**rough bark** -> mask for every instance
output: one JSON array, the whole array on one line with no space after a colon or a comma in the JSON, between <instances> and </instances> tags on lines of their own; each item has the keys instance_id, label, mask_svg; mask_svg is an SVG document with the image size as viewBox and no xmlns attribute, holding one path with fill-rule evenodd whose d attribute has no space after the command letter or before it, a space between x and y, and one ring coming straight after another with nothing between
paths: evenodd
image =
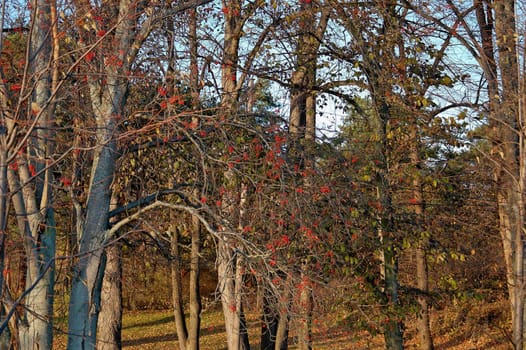
<instances>
[{"instance_id":1,"label":"rough bark","mask_svg":"<svg viewBox=\"0 0 526 350\"><path fill-rule=\"evenodd\" d=\"M8 157L7 136L8 130L4 130L0 135L0 270L1 274L0 279L0 293L5 296L5 281L4 277L5 259L5 252L6 232L8 216L8 196L9 192L7 175ZM2 112L2 125L5 125L5 120L9 100L5 84L0 83L0 109ZM8 328L4 332L0 333L0 350L8 350L10 341L10 333ZM6 320L6 313L3 300L0 306L0 324ZM5 15L4 10L4 6L0 10L0 27L3 28ZM2 52L3 44L3 38L0 37L0 52ZM3 71L0 69L1 78L3 78Z\"/></svg>"}]
</instances>

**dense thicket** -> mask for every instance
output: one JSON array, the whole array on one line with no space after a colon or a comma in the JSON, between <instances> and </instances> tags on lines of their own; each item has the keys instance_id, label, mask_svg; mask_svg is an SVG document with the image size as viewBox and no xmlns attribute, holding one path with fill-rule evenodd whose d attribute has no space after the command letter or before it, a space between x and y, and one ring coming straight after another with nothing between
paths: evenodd
<instances>
[{"instance_id":1,"label":"dense thicket","mask_svg":"<svg viewBox=\"0 0 526 350\"><path fill-rule=\"evenodd\" d=\"M51 349L56 321L67 319L68 349L120 349L122 309L173 308L180 349L199 349L202 307L221 303L229 350L250 349L246 312L261 316L260 349L286 349L294 341L300 349L312 349L313 315L327 315L336 310L342 326L383 334L386 349L402 349L408 340L416 337L422 349L434 349L430 315L449 304L497 300L507 290L511 314L508 328L513 346L522 350L524 341L524 133L524 34L517 20L525 10L511 0L476 0L458 5L450 1L403 1L345 2L331 0L265 1L33 0L27 3L1 1L0 76L0 286L2 293L0 316L0 348ZM403 334L408 322L417 324L418 336Z\"/></svg>"}]
</instances>

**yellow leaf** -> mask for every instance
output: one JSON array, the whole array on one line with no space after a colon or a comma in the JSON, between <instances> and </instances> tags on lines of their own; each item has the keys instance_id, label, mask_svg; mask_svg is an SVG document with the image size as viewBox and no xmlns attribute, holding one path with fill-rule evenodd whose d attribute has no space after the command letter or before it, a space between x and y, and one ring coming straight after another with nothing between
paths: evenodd
<instances>
[{"instance_id":1,"label":"yellow leaf","mask_svg":"<svg viewBox=\"0 0 526 350\"><path fill-rule=\"evenodd\" d=\"M31 110L33 115L38 115L36 114L40 113L41 109L39 105L35 102L32 102L31 105Z\"/></svg>"}]
</instances>

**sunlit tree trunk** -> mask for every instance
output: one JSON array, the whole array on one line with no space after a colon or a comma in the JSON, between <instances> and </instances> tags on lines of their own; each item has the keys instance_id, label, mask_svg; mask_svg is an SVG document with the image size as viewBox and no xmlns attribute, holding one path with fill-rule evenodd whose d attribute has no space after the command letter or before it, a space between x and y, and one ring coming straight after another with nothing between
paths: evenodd
<instances>
[{"instance_id":1,"label":"sunlit tree trunk","mask_svg":"<svg viewBox=\"0 0 526 350\"><path fill-rule=\"evenodd\" d=\"M97 142L93 152L93 160L82 235L78 240L79 250L79 257L74 267L69 308L68 337L68 350L94 349L96 344L96 332L101 300L101 291L105 265L103 247L107 240L106 233L108 229L110 201L112 196L111 187L115 172L115 164L118 157L116 142L117 124L123 113L127 89L126 73L133 61L140 44L135 41L135 15L132 0L123 0L118 4L108 5L105 11L118 14L116 18L112 18L115 24L115 31L113 39L116 45L115 50L116 59L123 64L103 65L104 80L98 75L89 75L88 83L90 91L91 103L97 126L96 138ZM92 12L91 4L84 1L78 1L78 11ZM91 42L90 32L80 28L85 43Z\"/></svg>"},{"instance_id":2,"label":"sunlit tree trunk","mask_svg":"<svg viewBox=\"0 0 526 350\"><path fill-rule=\"evenodd\" d=\"M495 178L497 186L497 196L499 215L499 223L507 274L508 290L512 319L512 340L515 349L523 349L525 333L525 297L524 254L525 226L524 221L525 149L524 130L525 120L522 114L520 101L524 92L520 89L521 74L518 61L516 15L516 5L514 0L506 0L494 2L482 0L474 0L481 41L479 49L479 62L487 80L490 120L490 133L489 137L492 142L495 168ZM499 55L495 57L495 46Z\"/></svg>"},{"instance_id":3,"label":"sunlit tree trunk","mask_svg":"<svg viewBox=\"0 0 526 350\"><path fill-rule=\"evenodd\" d=\"M247 332L244 328L245 323L243 319L244 315L241 308L241 294L243 279L241 265L241 257L236 252L236 242L225 236L218 241L217 250L218 283L225 320L225 325L227 337L227 346L229 350L249 349ZM239 55L239 48L245 18L241 17L243 0L230 0L224 2L225 14L225 20L221 77L221 86L222 90L221 105L222 111L232 117L238 113L240 88L238 83ZM239 181L234 173L229 170L224 174L224 186L226 190L223 200L223 212L233 224L239 222L240 212L240 198L238 193Z\"/></svg>"},{"instance_id":4,"label":"sunlit tree trunk","mask_svg":"<svg viewBox=\"0 0 526 350\"><path fill-rule=\"evenodd\" d=\"M18 324L20 349L40 349L51 348L53 339L53 321L54 267L56 227L52 205L51 174L47 160L53 153L53 136L52 129L54 121L54 104L50 104L52 85L52 64L53 54L51 10L53 5L48 1L33 0L31 4L33 11L32 15L33 29L30 37L29 64L34 84L31 101L32 116L37 119L38 128L33 132L26 149L27 153L18 157L19 166L16 181L18 185L29 183L34 176L35 186L27 185L22 187L22 196L13 196L14 205L18 219L26 223L19 222L19 227L24 227L24 243L26 254L26 290L30 291L25 298L25 307Z\"/></svg>"},{"instance_id":5,"label":"sunlit tree trunk","mask_svg":"<svg viewBox=\"0 0 526 350\"><path fill-rule=\"evenodd\" d=\"M498 61L502 83L502 93L500 97L500 104L495 115L499 135L495 147L499 156L497 174L500 229L503 241L508 241L511 247L507 260L510 265L508 276L508 283L512 312L512 335L515 349L523 349L524 343L524 305L525 301L524 258L524 180L523 167L525 154L523 146L524 131L519 108L519 77L516 42L515 4L514 0L502 0L494 3L496 41L499 54Z\"/></svg>"},{"instance_id":6,"label":"sunlit tree trunk","mask_svg":"<svg viewBox=\"0 0 526 350\"><path fill-rule=\"evenodd\" d=\"M188 294L189 296L189 318L187 324L184 314L183 307L181 269L172 269L174 308L176 325L179 342L179 347L183 350L195 350L199 349L199 334L201 326L201 311L202 307L199 280L200 273L201 239L202 232L200 220L196 217L192 215L190 229L190 238L191 242L190 253L190 263L189 286ZM192 109L197 112L200 107L200 86L198 70L197 12L197 9L191 9L188 14L189 18L189 28L188 37L190 56L190 85ZM181 258L177 247L172 244L172 248L175 253L174 258L175 268L177 268ZM194 118L195 124L199 123L198 119ZM175 37L170 40L175 42ZM177 238L174 244L178 244Z\"/></svg>"},{"instance_id":7,"label":"sunlit tree trunk","mask_svg":"<svg viewBox=\"0 0 526 350\"><path fill-rule=\"evenodd\" d=\"M101 293L101 310L99 315L97 335L97 350L117 350L122 348L121 336L123 307L122 300L122 244L120 240L112 243L104 249L106 263Z\"/></svg>"},{"instance_id":8,"label":"sunlit tree trunk","mask_svg":"<svg viewBox=\"0 0 526 350\"><path fill-rule=\"evenodd\" d=\"M416 322L421 350L431 350L434 348L430 325L429 308L429 280L428 273L427 254L429 243L429 239L425 232L424 201L420 170L420 158L418 152L420 143L417 130L416 125L412 125L412 129L410 133L410 157L414 173L412 184L412 210L415 214L416 226L416 246L415 250L416 268L416 279L418 291L417 301L420 307Z\"/></svg>"}]
</instances>

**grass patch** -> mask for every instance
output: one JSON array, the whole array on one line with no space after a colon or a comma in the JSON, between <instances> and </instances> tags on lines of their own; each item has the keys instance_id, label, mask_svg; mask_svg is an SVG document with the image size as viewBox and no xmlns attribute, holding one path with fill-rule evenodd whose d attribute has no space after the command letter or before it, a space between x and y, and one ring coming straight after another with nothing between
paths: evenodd
<instances>
[{"instance_id":1,"label":"grass patch","mask_svg":"<svg viewBox=\"0 0 526 350\"><path fill-rule=\"evenodd\" d=\"M445 349L462 350L466 349L503 350L509 348L509 344L492 319L488 316L484 316L484 322L462 322L453 326L448 324L447 319L457 317L456 310L439 310L432 311L432 325L436 349ZM130 350L175 350L179 349L173 315L171 311L137 311L135 312L126 312L123 319L123 349ZM380 334L374 337L365 331L354 330L348 325L338 325L333 321L329 321L330 315L326 315L321 319L315 320L313 332L313 348L317 350L338 350L342 349L369 350L384 349L383 338ZM200 347L205 350L226 350L226 337L221 309L209 310L202 315ZM247 323L249 328L250 340L252 349L259 349L260 323L258 315L254 313L249 313ZM406 340L406 348L411 349L417 348L416 331L414 327L414 319L407 319L405 336ZM61 350L66 348L66 335L59 332L55 338L54 349ZM295 344L296 337L295 324L292 322L289 337L289 349L293 350L298 348ZM475 315L483 316L483 310L476 306L471 312ZM504 306L495 304L494 307L500 310Z\"/></svg>"}]
</instances>

